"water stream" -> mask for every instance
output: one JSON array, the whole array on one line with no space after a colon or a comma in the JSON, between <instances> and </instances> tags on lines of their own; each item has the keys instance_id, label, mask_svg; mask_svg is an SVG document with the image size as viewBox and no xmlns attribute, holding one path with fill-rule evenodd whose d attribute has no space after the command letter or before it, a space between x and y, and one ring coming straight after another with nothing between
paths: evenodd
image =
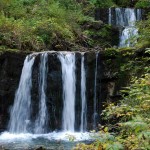
<instances>
[{"instance_id":1,"label":"water stream","mask_svg":"<svg viewBox=\"0 0 150 150\"><path fill-rule=\"evenodd\" d=\"M39 99L40 97L39 102L39 112L37 116L37 118L35 122L35 126L34 133L38 134L41 133L45 133L47 130L47 123L48 115L46 101L46 96L47 80L48 68L47 64L48 58L48 54L46 53L42 54L40 56L39 76Z\"/></svg>"},{"instance_id":2,"label":"water stream","mask_svg":"<svg viewBox=\"0 0 150 150\"><path fill-rule=\"evenodd\" d=\"M93 121L93 127L95 130L96 126L96 122L97 118L96 120L97 116L97 71L98 57L98 53L96 53L96 59L95 68L95 72L94 85L94 108Z\"/></svg>"},{"instance_id":3,"label":"water stream","mask_svg":"<svg viewBox=\"0 0 150 150\"><path fill-rule=\"evenodd\" d=\"M19 85L19 86L15 95L14 105L13 106L10 115L9 128L9 132L14 133L26 133L28 132L28 128L31 122L30 121L30 117L31 107L30 109L31 101L31 97L32 79L32 69L35 58L29 55L30 56L27 56L24 62L24 63L20 80Z\"/></svg>"},{"instance_id":4,"label":"water stream","mask_svg":"<svg viewBox=\"0 0 150 150\"><path fill-rule=\"evenodd\" d=\"M63 109L61 113L62 115L62 123L61 130L57 131L53 130L52 131L48 130L48 120L51 118L48 112L48 95L47 97L48 92L52 92L48 88L48 80L49 69L48 58L49 52L43 52L41 53L36 53L32 55L28 55L25 59L22 71L18 88L15 97L13 106L10 113L9 129L0 135L0 146L3 146L8 149L13 150L32 149L36 147L43 146L49 149L57 149L61 147L62 149L67 150L71 149L73 145L80 141L88 141L91 139L90 134L87 130L87 101L86 92L87 90L86 85L87 75L86 77L85 57L84 53L81 53L81 66L80 75L81 79L80 86L81 90L80 94L81 100L81 106L79 115L80 123L77 128L80 128L80 132L76 132L75 127L76 109L75 111L76 99L76 53L70 52L61 52L57 53L57 58L59 61L61 66L60 67L62 74L62 93ZM32 77L36 74L38 77L36 84L38 92L37 106L38 106L36 116L32 117L31 109L32 97ZM97 75L98 57L98 53L96 53L95 65L94 86L94 97L93 104L94 114L93 127L96 128L97 104ZM72 144L68 141L73 138L74 142ZM37 70L33 73L33 66L35 66ZM38 63L35 59L40 61ZM36 66L36 62L39 65Z\"/></svg>"},{"instance_id":5,"label":"water stream","mask_svg":"<svg viewBox=\"0 0 150 150\"><path fill-rule=\"evenodd\" d=\"M85 65L84 61L85 61L84 57L84 53L81 57L81 100L82 104L81 107L82 105L81 116L81 123L80 128L81 132L85 132L87 127L87 118L86 113L87 115L87 110L86 95L86 78Z\"/></svg>"},{"instance_id":6,"label":"water stream","mask_svg":"<svg viewBox=\"0 0 150 150\"><path fill-rule=\"evenodd\" d=\"M138 34L138 30L135 25L137 21L143 20L142 19L142 11L141 9L125 8L115 8L115 13L116 14L112 15L112 8L109 8L108 23L119 27L120 32L119 41L119 47L129 47L134 46L137 41Z\"/></svg>"},{"instance_id":7,"label":"water stream","mask_svg":"<svg viewBox=\"0 0 150 150\"><path fill-rule=\"evenodd\" d=\"M58 56L60 60L62 68L62 72L63 90L63 115L62 126L64 131L70 131L74 132L75 118L75 95L76 89L75 84L76 86L75 68L75 54L73 53L69 53L63 54L65 53L60 53Z\"/></svg>"}]
</instances>

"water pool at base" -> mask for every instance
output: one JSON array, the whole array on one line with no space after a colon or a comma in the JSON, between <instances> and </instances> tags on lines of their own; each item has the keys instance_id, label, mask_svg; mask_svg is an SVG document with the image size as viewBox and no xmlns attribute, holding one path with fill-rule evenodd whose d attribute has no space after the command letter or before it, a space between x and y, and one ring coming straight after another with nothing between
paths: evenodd
<instances>
[{"instance_id":1,"label":"water pool at base","mask_svg":"<svg viewBox=\"0 0 150 150\"><path fill-rule=\"evenodd\" d=\"M69 132L54 132L46 134L29 134L31 133L23 134L10 134L9 132L5 132L0 135L0 149L14 150L34 150L40 147L42 147L46 149L47 150L71 150L77 143L84 142L88 143L87 142L91 141L90 135L88 132L84 133L77 132L73 133ZM72 140L74 141L71 141Z\"/></svg>"}]
</instances>

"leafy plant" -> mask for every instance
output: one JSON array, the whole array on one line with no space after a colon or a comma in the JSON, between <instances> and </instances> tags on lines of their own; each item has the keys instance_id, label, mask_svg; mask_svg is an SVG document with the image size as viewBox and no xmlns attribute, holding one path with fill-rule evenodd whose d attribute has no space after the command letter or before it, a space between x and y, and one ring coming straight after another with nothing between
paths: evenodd
<instances>
[{"instance_id":1,"label":"leafy plant","mask_svg":"<svg viewBox=\"0 0 150 150\"><path fill-rule=\"evenodd\" d=\"M150 39L150 13L147 17L147 19L138 23L138 25L137 25L139 29L139 40L137 44L137 47L141 47L145 48L150 46L150 41L149 43Z\"/></svg>"},{"instance_id":2,"label":"leafy plant","mask_svg":"<svg viewBox=\"0 0 150 150\"><path fill-rule=\"evenodd\" d=\"M136 3L135 7L140 8L149 8L150 6L150 0L140 0Z\"/></svg>"},{"instance_id":3,"label":"leafy plant","mask_svg":"<svg viewBox=\"0 0 150 150\"><path fill-rule=\"evenodd\" d=\"M111 0L104 0L106 1L102 0L90 0L90 3L94 4L96 7L105 8L113 7L114 5L113 1Z\"/></svg>"},{"instance_id":4,"label":"leafy plant","mask_svg":"<svg viewBox=\"0 0 150 150\"><path fill-rule=\"evenodd\" d=\"M68 0L68 4L58 0L41 0L37 1L33 0L29 1L30 0L10 0L6 1L2 0L0 3L0 32L1 45L4 45L11 48L15 48L23 50L35 50L37 51L45 49L51 49L54 47L59 46L60 48L68 46L75 42L79 38L81 37L81 29L79 23L87 19L82 12L81 6L76 1Z\"/></svg>"}]
</instances>

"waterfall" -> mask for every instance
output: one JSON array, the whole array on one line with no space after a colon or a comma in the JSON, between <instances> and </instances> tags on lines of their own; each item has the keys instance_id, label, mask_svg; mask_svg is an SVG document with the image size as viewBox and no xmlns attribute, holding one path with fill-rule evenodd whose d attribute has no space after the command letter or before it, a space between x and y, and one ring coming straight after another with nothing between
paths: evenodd
<instances>
[{"instance_id":1,"label":"waterfall","mask_svg":"<svg viewBox=\"0 0 150 150\"><path fill-rule=\"evenodd\" d=\"M120 36L120 40L119 47L129 47L135 45L133 44L137 42L134 40L135 36L139 35L138 34L138 30L135 27L135 22L137 21L136 14L135 10L133 9L126 8L124 14L123 13L124 17L123 15L124 19L124 25L125 27Z\"/></svg>"},{"instance_id":2,"label":"waterfall","mask_svg":"<svg viewBox=\"0 0 150 150\"><path fill-rule=\"evenodd\" d=\"M34 62L35 58L29 55L30 56L27 56L24 62L24 63L20 80L19 86L16 92L15 97L14 103L13 107L11 111L9 125L9 131L12 133L24 133L28 132L28 127L30 123L30 113L31 97L32 79L32 69Z\"/></svg>"},{"instance_id":3,"label":"waterfall","mask_svg":"<svg viewBox=\"0 0 150 150\"><path fill-rule=\"evenodd\" d=\"M142 10L140 9L124 8L115 8L115 25L121 27L120 30L120 35L119 40L120 38L119 47L127 47L134 46L134 45L136 42L136 38L138 35L138 30L135 26L136 21L140 21L142 18ZM109 14L109 19L108 17L109 23L111 23L113 18L110 16L113 16ZM113 12L111 11L110 11L111 7L108 12Z\"/></svg>"},{"instance_id":4,"label":"waterfall","mask_svg":"<svg viewBox=\"0 0 150 150\"><path fill-rule=\"evenodd\" d=\"M115 16L116 20L117 21L115 21L117 26L124 26L125 24L124 17L122 11L123 13L122 9L118 8L115 8L116 18Z\"/></svg>"},{"instance_id":5,"label":"waterfall","mask_svg":"<svg viewBox=\"0 0 150 150\"><path fill-rule=\"evenodd\" d=\"M136 17L137 12L138 12L142 12L138 10L140 9L123 8L115 8L116 18L115 16L116 20L116 25L119 26L125 26L123 27L130 26L134 26L136 21L138 20ZM141 15L139 13L137 14Z\"/></svg>"},{"instance_id":6,"label":"waterfall","mask_svg":"<svg viewBox=\"0 0 150 150\"><path fill-rule=\"evenodd\" d=\"M109 15L108 24L111 25L112 21L112 20L111 17L112 19L111 8L109 8L109 9Z\"/></svg>"},{"instance_id":7,"label":"waterfall","mask_svg":"<svg viewBox=\"0 0 150 150\"><path fill-rule=\"evenodd\" d=\"M49 95L49 93L52 90L46 87L50 87L47 81L51 81L50 78L55 76L48 76L48 57L49 55L47 51L43 53L37 53L32 55L28 55L25 59L19 84L18 88L16 92L13 106L10 113L9 130L12 133L27 133L32 132L35 134L40 134L47 133L48 129L48 118L51 122L53 121L51 115L47 114L53 109L51 105L52 105L51 100L54 102L51 96L53 93ZM76 53L70 52L60 52L56 54L59 60L61 65L61 70L62 86L63 90L62 92L63 106L60 103L59 107L63 107L62 114L62 131L68 131L75 132L75 127L80 128L80 132L85 132L87 128L87 113L89 114L89 111L87 112L87 100L86 93L88 89L86 88L86 84L88 76L86 76L85 61L85 57L84 53L81 53L81 68L79 72L81 72L77 78L82 81L76 83L76 73L78 74L78 69L76 72ZM93 109L92 111L93 115L89 116L94 128L96 127L97 121L97 90L97 79L98 57L98 53L96 53L95 67L95 73L93 79L94 83L93 88ZM75 109L75 106L79 106L76 104L76 95L81 100L79 105L82 109ZM60 128L60 124L52 123L51 125L54 130ZM80 123L75 126L75 118L79 118ZM76 86L81 89L80 95L76 90ZM38 92L38 96L33 94L31 98L31 93L32 90L37 94ZM34 78L33 83L33 87L35 87L35 91L32 88L32 77ZM32 109L31 106L37 106L37 109ZM38 97L38 99L35 103L34 97L35 99ZM33 112L30 110L37 110L37 112ZM34 71L32 74L33 68L34 63ZM60 110L59 113L55 115L60 115ZM35 57L38 55L41 57ZM60 108L56 108L57 111ZM36 61L35 63L35 58L37 58ZM37 61L39 59L39 64ZM50 72L50 74L54 72ZM52 59L53 62L53 56Z\"/></svg>"},{"instance_id":8,"label":"waterfall","mask_svg":"<svg viewBox=\"0 0 150 150\"><path fill-rule=\"evenodd\" d=\"M87 123L87 119L86 115L87 111L86 113L87 109L86 98L86 79L85 68L84 59L84 55L83 53L81 60L81 100L82 104L81 107L82 105L81 116L81 123L80 128L81 132L82 132L86 131Z\"/></svg>"},{"instance_id":9,"label":"waterfall","mask_svg":"<svg viewBox=\"0 0 150 150\"><path fill-rule=\"evenodd\" d=\"M62 72L63 90L63 118L62 122L63 130L66 131L73 131L74 133L75 117L75 94L76 90L75 85L76 87L75 69L75 54L73 53L68 53L64 54L60 53L58 56L59 59L61 63L62 68Z\"/></svg>"},{"instance_id":10,"label":"waterfall","mask_svg":"<svg viewBox=\"0 0 150 150\"><path fill-rule=\"evenodd\" d=\"M133 28L129 27L126 27L122 32L120 38L119 48L120 47L129 47L135 45L133 43L134 43L136 42L134 41L132 44L131 40L132 42L132 38L134 40L135 35L138 35L138 31L137 28L131 27Z\"/></svg>"},{"instance_id":11,"label":"waterfall","mask_svg":"<svg viewBox=\"0 0 150 150\"><path fill-rule=\"evenodd\" d=\"M137 9L137 11L136 15L137 21L143 20L142 19L142 10L141 9Z\"/></svg>"},{"instance_id":12,"label":"waterfall","mask_svg":"<svg viewBox=\"0 0 150 150\"><path fill-rule=\"evenodd\" d=\"M97 112L97 69L98 57L98 53L96 53L96 60L95 65L96 63L95 68L95 72L94 85L94 108L93 121L93 128L96 128L96 124Z\"/></svg>"},{"instance_id":13,"label":"waterfall","mask_svg":"<svg viewBox=\"0 0 150 150\"><path fill-rule=\"evenodd\" d=\"M46 95L45 93L47 85L47 80L48 68L47 64L48 58L48 54L46 53L44 53L40 55L40 59L39 74L39 112L37 118L35 122L35 127L34 132L37 133L42 133L46 132L46 127L48 115L47 110L46 99Z\"/></svg>"}]
</instances>

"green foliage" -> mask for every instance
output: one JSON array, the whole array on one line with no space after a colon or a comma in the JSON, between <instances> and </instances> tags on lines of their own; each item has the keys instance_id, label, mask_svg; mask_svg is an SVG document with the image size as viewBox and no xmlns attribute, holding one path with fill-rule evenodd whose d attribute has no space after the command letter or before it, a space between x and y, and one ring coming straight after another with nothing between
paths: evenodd
<instances>
[{"instance_id":1,"label":"green foliage","mask_svg":"<svg viewBox=\"0 0 150 150\"><path fill-rule=\"evenodd\" d=\"M111 0L89 0L90 2L91 3L95 5L96 7L105 8L113 7L114 5L113 1Z\"/></svg>"},{"instance_id":2,"label":"green foliage","mask_svg":"<svg viewBox=\"0 0 150 150\"><path fill-rule=\"evenodd\" d=\"M110 104L106 108L103 112L102 115L103 115L105 120L118 120L117 122L119 121L119 123L116 123L114 125L110 125L111 129L117 126L118 133L117 137L121 138L124 145L129 149L138 149L136 148L143 149L148 149L148 144L150 140L149 132L150 132L150 104L150 74L145 74L142 78L138 79L136 77L131 85L131 86L121 91L126 94L124 96L123 100L118 105Z\"/></svg>"},{"instance_id":3,"label":"green foliage","mask_svg":"<svg viewBox=\"0 0 150 150\"><path fill-rule=\"evenodd\" d=\"M139 43L138 41L137 47L145 47L146 45L146 47L150 46L150 14L147 16L147 20L142 21L138 23L139 31Z\"/></svg>"},{"instance_id":4,"label":"green foliage","mask_svg":"<svg viewBox=\"0 0 150 150\"><path fill-rule=\"evenodd\" d=\"M102 0L89 0L90 2L91 3L95 5L97 7L104 8L115 7L113 6L117 7L115 6L120 7L129 7L133 6L132 7L134 6L138 8L149 8L150 6L150 0L138 0L134 1L128 0L104 0L106 1Z\"/></svg>"},{"instance_id":5,"label":"green foliage","mask_svg":"<svg viewBox=\"0 0 150 150\"><path fill-rule=\"evenodd\" d=\"M131 0L113 0L113 2L115 2L118 6L123 7L130 6Z\"/></svg>"},{"instance_id":6,"label":"green foliage","mask_svg":"<svg viewBox=\"0 0 150 150\"><path fill-rule=\"evenodd\" d=\"M114 134L110 134L108 131L107 127L97 133L92 133L90 134L93 138L95 141L95 142L89 145L83 144L79 144L72 150L123 150L124 148L123 146L118 140L115 136Z\"/></svg>"},{"instance_id":7,"label":"green foliage","mask_svg":"<svg viewBox=\"0 0 150 150\"><path fill-rule=\"evenodd\" d=\"M81 32L80 25L79 27L80 22L85 20L88 18L83 15L81 7L78 3L70 0L64 2L57 0L30 0L32 1L26 0L7 0L9 1L2 0L0 3L0 40L0 44L5 45L11 48L16 48L25 50L28 49L37 51L48 48L53 48L52 45L56 46L61 47L65 44L67 45L71 44L77 40L80 36ZM68 1L68 6L67 4Z\"/></svg>"},{"instance_id":8,"label":"green foliage","mask_svg":"<svg viewBox=\"0 0 150 150\"><path fill-rule=\"evenodd\" d=\"M109 103L105 109L102 113L103 119L107 121L107 126L102 126L100 127L100 131L97 133L93 133L93 137L95 140L95 142L89 145L84 144L80 144L76 146L75 150L81 150L79 149L88 150L108 150L106 149L118 150L125 149L130 150L134 150L138 149L143 150L149 150L150 136L150 75L149 73L145 73L141 78L134 78L131 85L123 90L122 91L123 96L123 100L121 100L119 104L117 104ZM115 131L115 135L113 132L111 131ZM149 52L148 49L147 52Z\"/></svg>"},{"instance_id":9,"label":"green foliage","mask_svg":"<svg viewBox=\"0 0 150 150\"><path fill-rule=\"evenodd\" d=\"M113 45L117 45L118 43L118 38L119 34L114 34L116 33L114 29L111 26L107 25L100 21L92 21L89 25L94 27L89 28L84 30L83 32L86 37L88 37L89 40L87 41L90 46L93 47L96 45L96 47L106 48L107 47L112 47ZM112 37L113 35L113 39Z\"/></svg>"},{"instance_id":10,"label":"green foliage","mask_svg":"<svg viewBox=\"0 0 150 150\"><path fill-rule=\"evenodd\" d=\"M135 7L140 8L149 8L150 6L150 0L140 0L136 3Z\"/></svg>"}]
</instances>

